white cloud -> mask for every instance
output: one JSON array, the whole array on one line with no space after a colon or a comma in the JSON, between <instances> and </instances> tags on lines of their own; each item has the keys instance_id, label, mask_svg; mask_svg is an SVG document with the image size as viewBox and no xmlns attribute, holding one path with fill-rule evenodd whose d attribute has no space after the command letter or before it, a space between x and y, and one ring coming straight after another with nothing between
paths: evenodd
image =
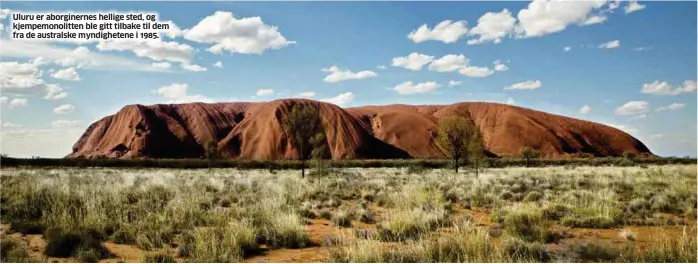
<instances>
[{"instance_id":1,"label":"white cloud","mask_svg":"<svg viewBox=\"0 0 698 264\"><path fill-rule=\"evenodd\" d=\"M137 56L151 59L157 61L164 61L184 63L188 63L191 61L194 51L192 47L186 44L182 44L175 42L171 42L161 41L160 39L145 41L137 39L114 39L112 40L100 40L97 46L97 49L105 51L131 51Z\"/></svg>"},{"instance_id":2,"label":"white cloud","mask_svg":"<svg viewBox=\"0 0 698 264\"><path fill-rule=\"evenodd\" d=\"M604 16L600 16L596 15L597 16L592 16L588 18L585 22L582 23L582 25L590 25L602 23L606 21L607 19L608 18Z\"/></svg>"},{"instance_id":3,"label":"white cloud","mask_svg":"<svg viewBox=\"0 0 698 264\"><path fill-rule=\"evenodd\" d=\"M13 108L25 106L28 104L28 100L25 98L15 98L11 100L10 101L8 97L3 96L2 99L2 106L4 107Z\"/></svg>"},{"instance_id":4,"label":"white cloud","mask_svg":"<svg viewBox=\"0 0 698 264\"><path fill-rule=\"evenodd\" d=\"M207 50L213 53L218 54L227 51L231 53L254 54L260 54L269 49L279 49L295 43L295 41L288 41L278 30L277 26L270 26L265 24L260 17L251 17L236 19L231 12L217 11L215 13L203 19L196 25L184 33L184 38L193 41L201 43L208 43L215 44Z\"/></svg>"},{"instance_id":5,"label":"white cloud","mask_svg":"<svg viewBox=\"0 0 698 264\"><path fill-rule=\"evenodd\" d=\"M435 56L430 56L414 52L405 57L399 57L393 58L392 62L392 66L401 67L411 70L416 71L420 70L425 65L431 63Z\"/></svg>"},{"instance_id":6,"label":"white cloud","mask_svg":"<svg viewBox=\"0 0 698 264\"><path fill-rule=\"evenodd\" d=\"M202 102L211 103L214 101L209 98L202 95L188 95L187 93L189 88L189 84L174 83L167 86L163 86L154 92L159 95L168 100L167 103L179 103Z\"/></svg>"},{"instance_id":7,"label":"white cloud","mask_svg":"<svg viewBox=\"0 0 698 264\"><path fill-rule=\"evenodd\" d=\"M50 85L46 85L46 94L43 99L52 100L61 99L67 97L67 92L64 92L62 87L58 85L52 84L48 84Z\"/></svg>"},{"instance_id":8,"label":"white cloud","mask_svg":"<svg viewBox=\"0 0 698 264\"><path fill-rule=\"evenodd\" d=\"M508 70L508 66L502 63L501 60L496 60L497 61L494 61L495 68L494 66L495 71L506 71Z\"/></svg>"},{"instance_id":9,"label":"white cloud","mask_svg":"<svg viewBox=\"0 0 698 264\"><path fill-rule=\"evenodd\" d=\"M162 71L162 69L153 67L150 63L146 63L122 57L92 52L87 47L66 48L39 42L15 40L8 40L0 38L0 57L7 58L21 58L36 59L41 58L42 64L50 62L64 67L91 68L89 69L108 70L147 71Z\"/></svg>"},{"instance_id":10,"label":"white cloud","mask_svg":"<svg viewBox=\"0 0 698 264\"><path fill-rule=\"evenodd\" d=\"M256 91L256 96L266 96L275 94L273 89L260 89Z\"/></svg>"},{"instance_id":11,"label":"white cloud","mask_svg":"<svg viewBox=\"0 0 698 264\"><path fill-rule=\"evenodd\" d=\"M399 95L400 94L407 95L422 93L427 93L433 91L441 86L435 82L425 82L416 84L411 81L408 81L397 85L391 90L397 91Z\"/></svg>"},{"instance_id":12,"label":"white cloud","mask_svg":"<svg viewBox=\"0 0 698 264\"><path fill-rule=\"evenodd\" d=\"M41 79L42 73L36 64L30 63L8 62L0 62L0 90L7 92L27 92L27 90L40 88L44 85L44 81Z\"/></svg>"},{"instance_id":13,"label":"white cloud","mask_svg":"<svg viewBox=\"0 0 698 264\"><path fill-rule=\"evenodd\" d=\"M606 0L584 1L537 0L533 0L527 8L520 10L517 16L519 22L515 29L518 38L537 37L559 32L564 30L569 26L574 24L579 25L584 25L590 18L594 16L593 11L599 9L606 4Z\"/></svg>"},{"instance_id":14,"label":"white cloud","mask_svg":"<svg viewBox=\"0 0 698 264\"><path fill-rule=\"evenodd\" d=\"M309 92L302 92L298 94L298 97L311 98L315 96L316 94L317 93L311 91Z\"/></svg>"},{"instance_id":15,"label":"white cloud","mask_svg":"<svg viewBox=\"0 0 698 264\"><path fill-rule=\"evenodd\" d=\"M580 108L579 113L583 114L587 114L591 112L592 110L592 109L589 105L585 105Z\"/></svg>"},{"instance_id":16,"label":"white cloud","mask_svg":"<svg viewBox=\"0 0 698 264\"><path fill-rule=\"evenodd\" d=\"M7 122L5 123L3 123L2 127L5 128L21 128L22 126L18 124L15 124Z\"/></svg>"},{"instance_id":17,"label":"white cloud","mask_svg":"<svg viewBox=\"0 0 698 264\"><path fill-rule=\"evenodd\" d=\"M0 9L0 19L5 19L12 11L9 9Z\"/></svg>"},{"instance_id":18,"label":"white cloud","mask_svg":"<svg viewBox=\"0 0 698 264\"><path fill-rule=\"evenodd\" d=\"M160 68L161 69L166 70L171 68L171 64L168 62L159 62L155 63L152 63L152 66L156 68Z\"/></svg>"},{"instance_id":19,"label":"white cloud","mask_svg":"<svg viewBox=\"0 0 698 264\"><path fill-rule=\"evenodd\" d=\"M607 125L623 131L629 134L634 134L638 132L639 131L635 128L630 127L625 125L613 124L605 124Z\"/></svg>"},{"instance_id":20,"label":"white cloud","mask_svg":"<svg viewBox=\"0 0 698 264\"><path fill-rule=\"evenodd\" d=\"M645 51L653 49L653 47L651 46L646 46L648 47L642 46L638 47L637 47L632 50L639 52L641 51Z\"/></svg>"},{"instance_id":21,"label":"white cloud","mask_svg":"<svg viewBox=\"0 0 698 264\"><path fill-rule=\"evenodd\" d=\"M655 80L655 81L651 83L643 84L641 92L645 94L666 95L677 95L683 93L687 93L696 91L696 81L692 80L688 80L684 81L683 86L679 87L675 87L671 86L668 82Z\"/></svg>"},{"instance_id":22,"label":"white cloud","mask_svg":"<svg viewBox=\"0 0 698 264\"><path fill-rule=\"evenodd\" d=\"M417 29L408 34L408 38L412 40L413 42L418 43L431 40L436 41L440 41L446 43L453 43L457 41L468 32L467 25L467 21L460 21L444 20L438 24L432 29L429 28L427 24L424 24Z\"/></svg>"},{"instance_id":23,"label":"white cloud","mask_svg":"<svg viewBox=\"0 0 698 264\"><path fill-rule=\"evenodd\" d=\"M320 101L331 103L339 106L343 106L353 101L355 97L353 93L351 92L345 92L347 93L343 93L331 98L320 99Z\"/></svg>"},{"instance_id":24,"label":"white cloud","mask_svg":"<svg viewBox=\"0 0 698 264\"><path fill-rule=\"evenodd\" d=\"M457 86L458 86L463 82L459 81L451 80L450 82L449 80L448 86L450 87Z\"/></svg>"},{"instance_id":25,"label":"white cloud","mask_svg":"<svg viewBox=\"0 0 698 264\"><path fill-rule=\"evenodd\" d=\"M358 72L352 72L349 70L343 70L336 66L332 66L327 68L322 69L321 71L330 73L322 80L329 83L334 83L349 80L353 80L364 79L379 76L376 72L366 70Z\"/></svg>"},{"instance_id":26,"label":"white cloud","mask_svg":"<svg viewBox=\"0 0 698 264\"><path fill-rule=\"evenodd\" d=\"M681 103L673 103L666 106L657 108L656 111L658 112L668 110L677 110L685 107L685 104Z\"/></svg>"},{"instance_id":27,"label":"white cloud","mask_svg":"<svg viewBox=\"0 0 698 264\"><path fill-rule=\"evenodd\" d=\"M217 61L217 62L213 64L214 67L223 68L223 63L221 61Z\"/></svg>"},{"instance_id":28,"label":"white cloud","mask_svg":"<svg viewBox=\"0 0 698 264\"><path fill-rule=\"evenodd\" d=\"M611 41L601 44L598 46L599 48L610 49L616 48L620 46L620 41L618 40L615 40Z\"/></svg>"},{"instance_id":29,"label":"white cloud","mask_svg":"<svg viewBox=\"0 0 698 264\"><path fill-rule=\"evenodd\" d=\"M486 77L491 75L495 72L494 71L486 67L470 66L466 67L459 70L459 73L468 77L475 78Z\"/></svg>"},{"instance_id":30,"label":"white cloud","mask_svg":"<svg viewBox=\"0 0 698 264\"><path fill-rule=\"evenodd\" d=\"M386 69L386 66L382 65L378 65L377 68L378 69L382 70Z\"/></svg>"},{"instance_id":31,"label":"white cloud","mask_svg":"<svg viewBox=\"0 0 698 264\"><path fill-rule=\"evenodd\" d=\"M539 80L527 80L529 81L525 81L517 83L503 89L507 90L532 90L540 88L542 86L542 82Z\"/></svg>"},{"instance_id":32,"label":"white cloud","mask_svg":"<svg viewBox=\"0 0 698 264\"><path fill-rule=\"evenodd\" d=\"M566 48L565 46L563 50L566 51L570 51L571 49L571 47L570 46L566 46Z\"/></svg>"},{"instance_id":33,"label":"white cloud","mask_svg":"<svg viewBox=\"0 0 698 264\"><path fill-rule=\"evenodd\" d=\"M207 68L194 64L181 63L183 64L179 65L185 70L194 72L198 72L207 71Z\"/></svg>"},{"instance_id":34,"label":"white cloud","mask_svg":"<svg viewBox=\"0 0 698 264\"><path fill-rule=\"evenodd\" d=\"M74 128L81 125L82 123L81 121L77 120L56 120L52 122L52 126L55 128Z\"/></svg>"},{"instance_id":35,"label":"white cloud","mask_svg":"<svg viewBox=\"0 0 698 264\"><path fill-rule=\"evenodd\" d=\"M56 114L66 114L74 111L75 107L73 105L69 104L63 104L53 109L53 112Z\"/></svg>"},{"instance_id":36,"label":"white cloud","mask_svg":"<svg viewBox=\"0 0 698 264\"><path fill-rule=\"evenodd\" d=\"M626 4L625 11L626 14L641 10L645 8L645 5L639 4L638 1L631 1L630 1L627 6Z\"/></svg>"},{"instance_id":37,"label":"white cloud","mask_svg":"<svg viewBox=\"0 0 698 264\"><path fill-rule=\"evenodd\" d=\"M516 20L508 9L503 9L500 13L490 12L486 13L479 18L477 26L470 30L469 35L478 36L480 38L468 40L467 44L472 45L485 43L487 42L500 43L503 38L511 34L515 27Z\"/></svg>"},{"instance_id":38,"label":"white cloud","mask_svg":"<svg viewBox=\"0 0 698 264\"><path fill-rule=\"evenodd\" d=\"M449 54L442 57L438 59L432 60L428 67L430 70L440 72L452 72L467 66L469 59L462 54L458 55L453 54Z\"/></svg>"},{"instance_id":39,"label":"white cloud","mask_svg":"<svg viewBox=\"0 0 698 264\"><path fill-rule=\"evenodd\" d=\"M67 68L59 70L55 72L51 75L53 78L72 81L77 81L81 80L79 75L74 67L69 67L71 68Z\"/></svg>"},{"instance_id":40,"label":"white cloud","mask_svg":"<svg viewBox=\"0 0 698 264\"><path fill-rule=\"evenodd\" d=\"M644 101L629 101L615 110L616 115L636 115L643 114L649 112L650 108L650 106L648 102Z\"/></svg>"}]
</instances>

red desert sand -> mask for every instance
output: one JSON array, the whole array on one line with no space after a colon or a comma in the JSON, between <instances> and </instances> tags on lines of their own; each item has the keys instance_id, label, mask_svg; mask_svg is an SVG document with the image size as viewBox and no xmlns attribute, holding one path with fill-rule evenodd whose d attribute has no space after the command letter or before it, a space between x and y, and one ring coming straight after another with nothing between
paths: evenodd
<instances>
[{"instance_id":1,"label":"red desert sand","mask_svg":"<svg viewBox=\"0 0 698 264\"><path fill-rule=\"evenodd\" d=\"M445 154L436 145L437 125L440 118L456 115L472 120L482 133L487 154L502 157L518 155L520 149L525 146L536 148L546 157L562 157L589 153L598 156L619 156L626 152L651 155L649 149L641 142L627 133L609 126L505 104L477 102L466 102L447 105L394 105L341 108L333 104L303 99L284 99L268 102L202 103L143 105L128 105L115 114L105 117L91 125L74 145L72 153L67 157L164 158L198 158L203 156L205 142L215 140L222 155L229 158L256 159L296 159L299 155L298 150L284 136L281 126L282 117L287 114L294 105L313 105L317 107L327 138L327 145L333 159L444 158Z\"/></svg>"}]
</instances>

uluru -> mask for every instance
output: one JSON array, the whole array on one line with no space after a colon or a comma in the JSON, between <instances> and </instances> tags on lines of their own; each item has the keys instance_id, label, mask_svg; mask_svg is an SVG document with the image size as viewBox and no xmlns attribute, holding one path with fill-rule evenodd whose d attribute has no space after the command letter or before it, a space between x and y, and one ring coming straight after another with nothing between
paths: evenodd
<instances>
[{"instance_id":1,"label":"uluru","mask_svg":"<svg viewBox=\"0 0 698 264\"><path fill-rule=\"evenodd\" d=\"M505 104L480 102L465 102L446 105L392 105L343 108L333 104L305 99L282 99L268 102L200 103L143 105L127 105L116 113L105 117L91 124L74 145L68 157L77 158L109 157L114 158L199 158L203 156L205 141L216 140L221 155L228 158L268 160L298 158L298 151L283 134L280 120L295 104L312 105L316 107L327 136L327 145L332 159L390 159L411 158L426 159L447 157L434 143L438 133L437 126L439 119L453 115L462 116L472 120L483 136L485 149L489 155L499 157L516 156L521 148L526 146L539 149L542 155L550 158L590 154L598 157L619 156L626 152L645 155L653 155L646 145L630 135L618 129L601 124Z\"/></svg>"}]
</instances>

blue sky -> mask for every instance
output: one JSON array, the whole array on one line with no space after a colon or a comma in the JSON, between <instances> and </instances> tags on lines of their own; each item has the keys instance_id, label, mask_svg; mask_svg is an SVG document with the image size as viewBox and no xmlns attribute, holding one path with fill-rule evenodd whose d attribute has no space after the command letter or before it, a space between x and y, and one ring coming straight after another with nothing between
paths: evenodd
<instances>
[{"instance_id":1,"label":"blue sky","mask_svg":"<svg viewBox=\"0 0 698 264\"><path fill-rule=\"evenodd\" d=\"M566 2L537 0L532 2L208 2L3 2L3 29L0 50L2 65L2 133L0 152L15 156L61 157L67 154L85 128L103 116L115 113L124 105L198 101L260 101L303 96L335 103L346 107L397 103L416 104L447 104L465 101L488 101L505 103L616 126L639 139L658 155L696 156L696 2L629 2L604 1ZM25 42L9 39L11 12L95 12L108 10L157 12L161 21L168 21L178 29L163 33L163 38L147 45L123 45L119 43Z\"/></svg>"}]
</instances>

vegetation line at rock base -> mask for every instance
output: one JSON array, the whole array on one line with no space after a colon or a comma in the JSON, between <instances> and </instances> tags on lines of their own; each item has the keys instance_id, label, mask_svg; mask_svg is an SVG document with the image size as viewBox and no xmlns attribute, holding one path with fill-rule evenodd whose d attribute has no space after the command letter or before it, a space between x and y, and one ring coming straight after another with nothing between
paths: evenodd
<instances>
[{"instance_id":1,"label":"vegetation line at rock base","mask_svg":"<svg viewBox=\"0 0 698 264\"><path fill-rule=\"evenodd\" d=\"M227 168L250 169L301 169L301 162L296 160L275 160L271 161L257 160L219 160L209 161L205 159L111 159L107 158L97 159L62 158L24 158L0 157L0 166L6 167L13 166L60 167L124 167L147 168L210 168ZM530 165L539 167L546 166L623 166L648 165L697 164L696 158L679 158L675 157L665 158L639 158L633 159L614 157L605 157L586 159L577 158L563 159L544 159L532 161ZM394 159L392 160L340 160L322 161L330 167L337 168L384 168L407 167L436 168L444 168L451 167L451 162L447 160L433 159ZM496 168L526 166L526 160L518 158L483 158L481 166L485 168ZM305 166L312 166L313 161Z\"/></svg>"}]
</instances>

